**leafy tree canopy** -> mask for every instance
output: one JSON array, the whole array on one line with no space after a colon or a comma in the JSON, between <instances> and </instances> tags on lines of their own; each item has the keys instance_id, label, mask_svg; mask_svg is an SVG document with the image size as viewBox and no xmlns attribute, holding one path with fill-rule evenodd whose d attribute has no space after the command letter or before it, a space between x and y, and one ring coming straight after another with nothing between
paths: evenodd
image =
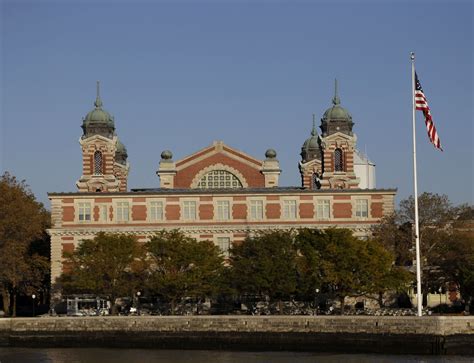
<instances>
[{"instance_id":1,"label":"leafy tree canopy","mask_svg":"<svg viewBox=\"0 0 474 363\"><path fill-rule=\"evenodd\" d=\"M211 295L216 292L219 280L224 268L224 258L219 248L210 241L198 241L194 238L188 237L178 230L168 231L163 230L154 235L147 244L147 248L150 259L150 276L148 287L152 293L160 296L164 299L171 302L173 309L176 302L185 297L202 297Z\"/></svg>"},{"instance_id":2,"label":"leafy tree canopy","mask_svg":"<svg viewBox=\"0 0 474 363\"><path fill-rule=\"evenodd\" d=\"M50 218L49 214L44 208L42 204L38 202L26 183L18 180L13 176L6 172L0 178L0 291L3 301L3 307L7 315L10 314L10 308L13 304L13 315L16 315L16 294L29 294L43 290L45 277L49 271L49 261L48 257L37 252L48 253L48 249L43 246L48 243L45 230L49 227Z\"/></svg>"},{"instance_id":3,"label":"leafy tree canopy","mask_svg":"<svg viewBox=\"0 0 474 363\"><path fill-rule=\"evenodd\" d=\"M423 193L418 198L422 277L422 289L425 299L429 291L436 290L448 283L457 283L461 288L462 295L468 298L472 295L471 287L472 282L471 273L473 264L472 250L474 243L472 231L474 208L468 205L453 206L446 195L441 195L429 193ZM411 265L414 260L414 198L410 197L400 202L400 208L391 216L384 218L379 225L374 227L374 238L395 254L397 265Z\"/></svg>"},{"instance_id":4,"label":"leafy tree canopy","mask_svg":"<svg viewBox=\"0 0 474 363\"><path fill-rule=\"evenodd\" d=\"M74 252L65 254L66 260L65 264L68 271L63 274L59 282L65 293L91 293L99 295L109 295L113 302L117 296L132 296L140 288L136 285L141 279L132 278L145 272L146 268L144 264L145 252L144 246L137 241L135 237L125 235L100 233L90 240L85 240L80 243Z\"/></svg>"},{"instance_id":5,"label":"leafy tree canopy","mask_svg":"<svg viewBox=\"0 0 474 363\"><path fill-rule=\"evenodd\" d=\"M288 297L296 292L297 285L296 250L294 242L294 233L285 231L274 231L276 232L264 233L254 237L249 237L241 244L232 246L230 253L230 262L232 270L232 274L233 284L241 294L263 295L267 295L272 299L280 300Z\"/></svg>"}]
</instances>

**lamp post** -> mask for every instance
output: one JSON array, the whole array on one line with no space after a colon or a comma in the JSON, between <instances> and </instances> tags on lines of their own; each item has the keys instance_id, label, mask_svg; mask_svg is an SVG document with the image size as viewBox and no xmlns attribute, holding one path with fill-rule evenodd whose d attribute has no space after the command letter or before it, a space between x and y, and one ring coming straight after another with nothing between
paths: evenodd
<instances>
[{"instance_id":1,"label":"lamp post","mask_svg":"<svg viewBox=\"0 0 474 363\"><path fill-rule=\"evenodd\" d=\"M439 287L439 288L438 292L439 290L440 300L440 314L441 312L442 297L441 293L442 295L442 287Z\"/></svg>"},{"instance_id":2,"label":"lamp post","mask_svg":"<svg viewBox=\"0 0 474 363\"><path fill-rule=\"evenodd\" d=\"M32 299L32 314L34 318L35 315L35 301L36 295L34 294L31 295Z\"/></svg>"},{"instance_id":3,"label":"lamp post","mask_svg":"<svg viewBox=\"0 0 474 363\"><path fill-rule=\"evenodd\" d=\"M141 291L137 291L136 296L137 294L137 315L140 315L140 300L139 300L141 295Z\"/></svg>"},{"instance_id":4,"label":"lamp post","mask_svg":"<svg viewBox=\"0 0 474 363\"><path fill-rule=\"evenodd\" d=\"M317 316L318 312L319 306L319 302L318 295L320 290L318 289L320 288L316 288L315 291L315 299L316 313Z\"/></svg>"}]
</instances>

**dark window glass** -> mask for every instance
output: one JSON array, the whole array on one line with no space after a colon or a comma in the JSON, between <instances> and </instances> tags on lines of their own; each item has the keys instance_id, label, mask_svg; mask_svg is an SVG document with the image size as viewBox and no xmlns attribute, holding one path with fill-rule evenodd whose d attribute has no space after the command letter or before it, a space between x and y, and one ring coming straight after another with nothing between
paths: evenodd
<instances>
[{"instance_id":1,"label":"dark window glass","mask_svg":"<svg viewBox=\"0 0 474 363\"><path fill-rule=\"evenodd\" d=\"M343 153L341 149L339 148L337 148L334 153L335 167L335 171L338 172L344 171L343 158Z\"/></svg>"}]
</instances>

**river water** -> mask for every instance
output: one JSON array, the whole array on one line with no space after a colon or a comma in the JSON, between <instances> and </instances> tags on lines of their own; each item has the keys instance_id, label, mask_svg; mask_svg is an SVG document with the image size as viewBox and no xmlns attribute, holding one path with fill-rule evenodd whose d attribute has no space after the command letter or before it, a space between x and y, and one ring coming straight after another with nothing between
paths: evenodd
<instances>
[{"instance_id":1,"label":"river water","mask_svg":"<svg viewBox=\"0 0 474 363\"><path fill-rule=\"evenodd\" d=\"M391 355L363 354L340 354L288 352L245 352L223 351L189 350L163 350L141 349L115 349L93 348L0 348L0 363L108 363L189 363L288 363L328 362L333 363L358 363L375 362L379 363L408 362L474 362L474 357L454 356Z\"/></svg>"}]
</instances>

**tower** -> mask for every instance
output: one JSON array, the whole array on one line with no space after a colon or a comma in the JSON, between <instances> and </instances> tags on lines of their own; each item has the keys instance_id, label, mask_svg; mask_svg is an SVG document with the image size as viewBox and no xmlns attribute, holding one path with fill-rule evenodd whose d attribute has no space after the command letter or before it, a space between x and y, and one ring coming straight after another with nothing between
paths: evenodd
<instances>
[{"instance_id":1,"label":"tower","mask_svg":"<svg viewBox=\"0 0 474 363\"><path fill-rule=\"evenodd\" d=\"M338 189L345 189L358 188L359 180L354 171L354 155L357 138L352 130L354 124L351 116L347 110L340 105L341 102L338 93L338 87L337 80L335 80L335 93L332 101L333 105L325 111L321 120L321 128L322 134L320 139L321 143L323 177L321 183L321 188Z\"/></svg>"},{"instance_id":2,"label":"tower","mask_svg":"<svg viewBox=\"0 0 474 363\"><path fill-rule=\"evenodd\" d=\"M321 189L322 166L321 141L316 129L315 116L313 113L313 125L311 135L304 143L301 149L301 154L302 159L299 164L299 168L302 180L302 186L307 189Z\"/></svg>"},{"instance_id":3,"label":"tower","mask_svg":"<svg viewBox=\"0 0 474 363\"><path fill-rule=\"evenodd\" d=\"M127 160L127 152L125 147L119 140L115 132L115 127L114 118L106 111L102 108L103 104L100 95L100 85L97 81L97 95L94 104L95 108L89 112L83 120L82 128L84 132L79 141L82 149L83 168L82 175L76 184L80 192L109 192L126 191L129 168Z\"/></svg>"},{"instance_id":4,"label":"tower","mask_svg":"<svg viewBox=\"0 0 474 363\"><path fill-rule=\"evenodd\" d=\"M321 136L316 132L315 117L313 113L313 126L310 137L305 141L301 149L301 159L299 166L302 182L302 186L307 189L343 189L358 188L359 182L354 170L354 161L355 149L357 138L352 130L353 126L352 117L347 110L340 105L340 99L338 93L338 89L337 80L335 80L335 93L332 101L333 105L325 111L321 120Z\"/></svg>"}]
</instances>

